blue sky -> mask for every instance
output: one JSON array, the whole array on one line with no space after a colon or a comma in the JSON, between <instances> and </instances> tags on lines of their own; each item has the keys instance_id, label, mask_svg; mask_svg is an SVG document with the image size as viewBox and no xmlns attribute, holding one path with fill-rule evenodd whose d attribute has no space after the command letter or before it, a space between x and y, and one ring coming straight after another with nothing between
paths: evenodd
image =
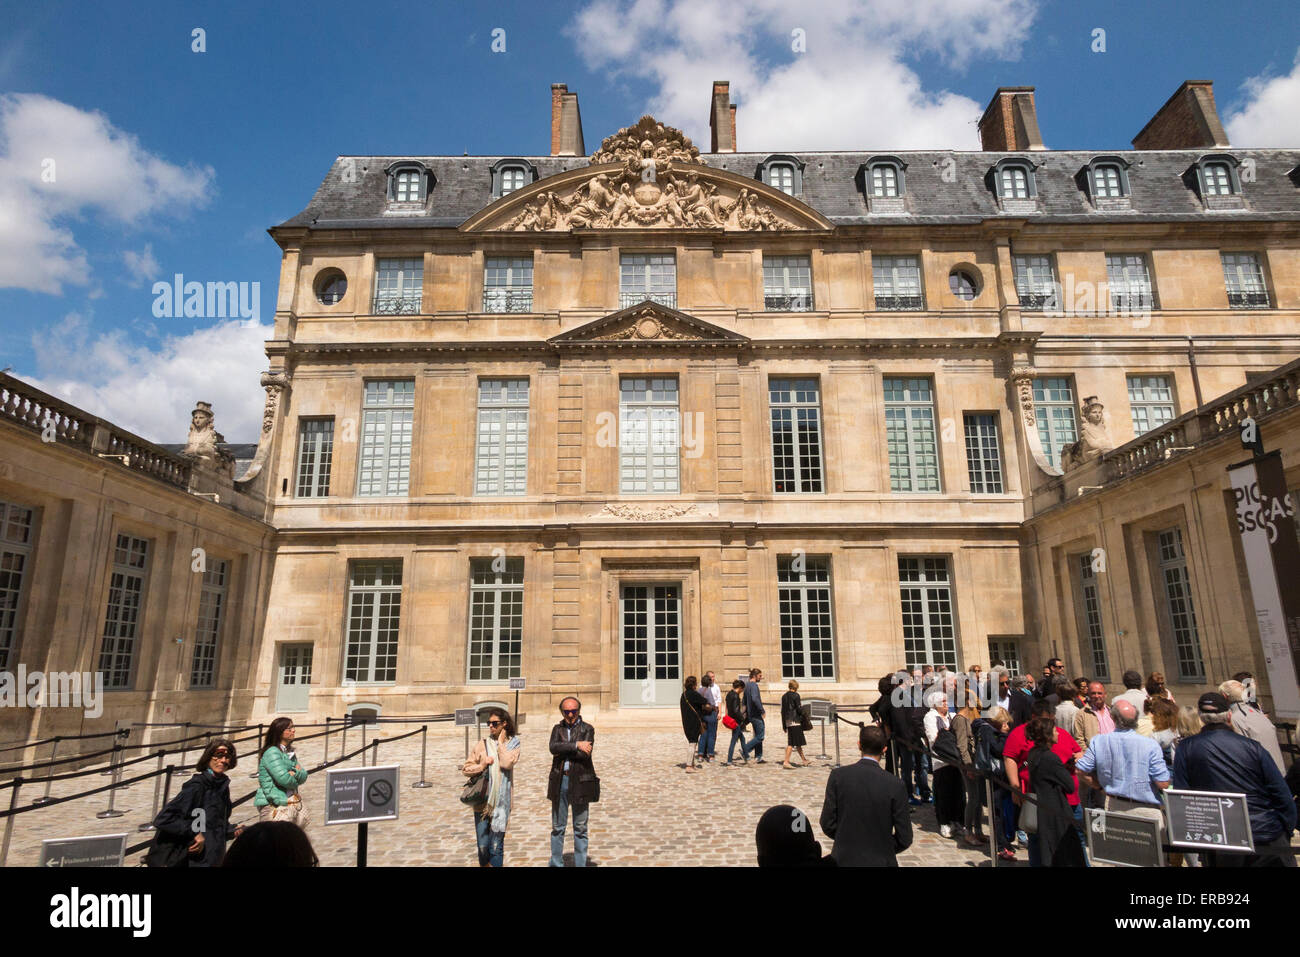
<instances>
[{"instance_id":1,"label":"blue sky","mask_svg":"<svg viewBox=\"0 0 1300 957\"><path fill-rule=\"evenodd\" d=\"M535 154L549 151L549 85L564 81L579 97L588 152L605 136L649 111L706 144L709 81L731 79L740 149L977 148L974 121L998 85L1035 85L1043 139L1050 148L1122 149L1184 79L1210 79L1234 146L1300 146L1300 22L1292 0L1231 5L1205 2L1044 3L1033 0L831 0L799 6L773 0L540 3L321 3L0 3L0 292L0 367L156 441L182 441L194 399L210 400L229 441L255 440L262 399L258 382L278 284L279 250L264 230L301 210L337 154ZM189 280L260 283L260 322L155 317L152 285L177 273ZM193 52L193 29L205 30L205 52ZM496 29L504 30L505 52L491 49ZM1094 52L1096 28L1104 29L1105 52Z\"/></svg>"}]
</instances>

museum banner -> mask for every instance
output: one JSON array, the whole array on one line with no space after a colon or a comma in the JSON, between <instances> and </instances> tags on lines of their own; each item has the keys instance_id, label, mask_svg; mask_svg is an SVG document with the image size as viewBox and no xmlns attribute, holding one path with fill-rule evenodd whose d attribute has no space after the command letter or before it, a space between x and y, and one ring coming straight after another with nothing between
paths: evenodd
<instances>
[{"instance_id":1,"label":"museum banner","mask_svg":"<svg viewBox=\"0 0 1300 957\"><path fill-rule=\"evenodd\" d=\"M1300 540L1296 539L1295 504L1287 490L1280 453L1273 451L1252 460L1229 467L1235 514L1276 716L1293 719L1300 716L1300 604Z\"/></svg>"}]
</instances>

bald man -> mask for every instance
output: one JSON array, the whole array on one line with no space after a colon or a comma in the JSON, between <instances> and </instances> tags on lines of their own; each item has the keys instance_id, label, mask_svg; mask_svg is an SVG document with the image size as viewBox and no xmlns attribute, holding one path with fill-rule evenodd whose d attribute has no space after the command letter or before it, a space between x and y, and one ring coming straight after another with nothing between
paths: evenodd
<instances>
[{"instance_id":1,"label":"bald man","mask_svg":"<svg viewBox=\"0 0 1300 957\"><path fill-rule=\"evenodd\" d=\"M1159 745L1154 739L1139 735L1136 731L1139 714L1131 701L1120 698L1109 708L1115 727L1114 732L1093 737L1076 765L1080 781L1091 787L1106 792L1106 811L1124 812L1163 821L1159 792L1169 786L1170 774Z\"/></svg>"}]
</instances>

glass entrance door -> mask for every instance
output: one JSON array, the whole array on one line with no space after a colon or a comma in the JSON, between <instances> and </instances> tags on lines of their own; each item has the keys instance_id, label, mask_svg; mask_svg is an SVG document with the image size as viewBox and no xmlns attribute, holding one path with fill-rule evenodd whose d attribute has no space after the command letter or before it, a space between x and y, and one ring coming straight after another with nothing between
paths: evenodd
<instances>
[{"instance_id":1,"label":"glass entrance door","mask_svg":"<svg viewBox=\"0 0 1300 957\"><path fill-rule=\"evenodd\" d=\"M620 590L621 659L620 702L623 706L649 706L670 707L677 703L682 692L680 618L680 585L623 585Z\"/></svg>"}]
</instances>

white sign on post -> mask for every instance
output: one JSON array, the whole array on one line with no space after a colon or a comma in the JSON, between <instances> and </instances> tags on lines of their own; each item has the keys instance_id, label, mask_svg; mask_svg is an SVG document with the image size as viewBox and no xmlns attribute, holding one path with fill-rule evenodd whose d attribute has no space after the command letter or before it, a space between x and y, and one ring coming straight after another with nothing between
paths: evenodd
<instances>
[{"instance_id":1,"label":"white sign on post","mask_svg":"<svg viewBox=\"0 0 1300 957\"><path fill-rule=\"evenodd\" d=\"M399 765L353 768L331 768L326 771L326 825L396 820L398 816L399 793Z\"/></svg>"}]
</instances>

